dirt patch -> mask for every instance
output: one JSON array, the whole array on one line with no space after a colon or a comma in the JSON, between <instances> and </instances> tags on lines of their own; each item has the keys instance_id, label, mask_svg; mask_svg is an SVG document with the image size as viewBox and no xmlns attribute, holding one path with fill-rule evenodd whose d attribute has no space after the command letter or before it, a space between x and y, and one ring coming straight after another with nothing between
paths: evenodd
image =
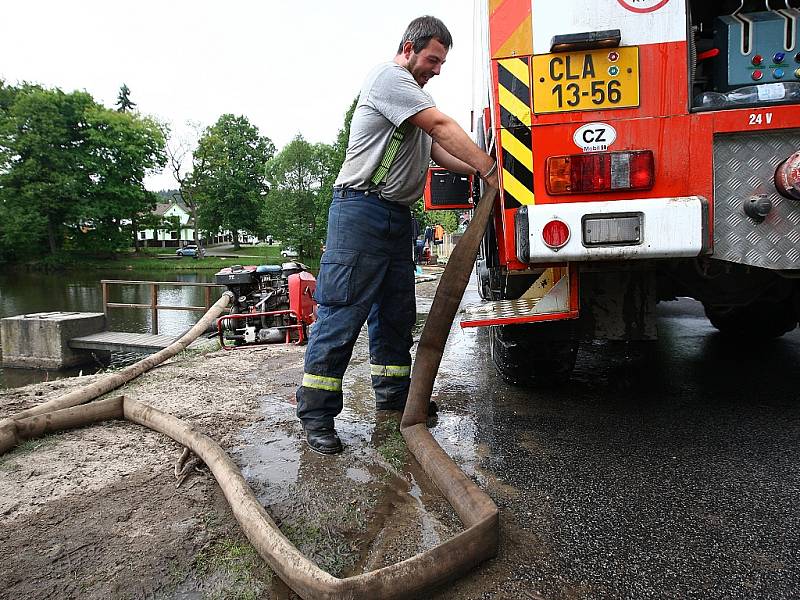
<instances>
[{"instance_id":1,"label":"dirt patch","mask_svg":"<svg viewBox=\"0 0 800 600\"><path fill-rule=\"evenodd\" d=\"M296 598L262 561L242 535L214 479L206 472L194 472L177 488L173 467L183 449L166 437L128 422L112 422L31 441L0 458L0 598ZM376 414L370 387L368 346L362 334L345 380L346 406L336 425L346 446L343 455L319 457L305 447L299 422L295 418L294 392L302 374L303 347L264 346L232 351L180 355L117 391L185 420L220 443L240 466L254 492L287 537L319 565L336 576L346 576L390 565L438 544L461 530L459 521L410 456L398 431L397 414ZM80 387L103 375L96 375L0 391L0 418ZM436 283L424 283L422 306L428 305Z\"/></svg>"},{"instance_id":2,"label":"dirt patch","mask_svg":"<svg viewBox=\"0 0 800 600\"><path fill-rule=\"evenodd\" d=\"M161 594L168 598L191 577L200 596L230 587L230 582L212 569L197 567L200 561L222 543L244 543L217 486L207 473L194 473L177 489L173 466L183 449L166 437L128 422L112 422L97 426L66 432L29 442L0 458L0 588L11 597L144 597ZM259 387L254 374L267 355L275 368L296 370L302 359L302 348L278 346L265 349L186 355L160 366L119 391L188 421L227 447L235 443L239 432L257 417ZM4 391L0 396L0 415L4 416L60 395L102 376L96 375Z\"/></svg>"}]
</instances>

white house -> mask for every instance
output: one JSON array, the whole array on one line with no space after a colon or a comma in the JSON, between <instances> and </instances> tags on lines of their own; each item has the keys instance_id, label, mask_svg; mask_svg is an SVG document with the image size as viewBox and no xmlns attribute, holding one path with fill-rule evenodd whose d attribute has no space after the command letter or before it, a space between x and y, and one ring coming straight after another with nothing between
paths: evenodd
<instances>
[{"instance_id":1,"label":"white house","mask_svg":"<svg viewBox=\"0 0 800 600\"><path fill-rule=\"evenodd\" d=\"M153 214L165 220L170 217L177 218L179 225L177 229L146 229L138 231L139 239L142 245L150 247L178 247L194 242L194 228L190 222L191 216L184 204L176 199L169 203L158 203ZM203 237L201 231L200 238L201 244L206 245L232 242L233 236L229 230L208 238ZM257 237L246 232L239 232L241 242L254 244L260 242Z\"/></svg>"},{"instance_id":2,"label":"white house","mask_svg":"<svg viewBox=\"0 0 800 600\"><path fill-rule=\"evenodd\" d=\"M194 228L189 223L191 216L184 206L176 200L169 203L161 203L157 204L153 214L163 218L176 217L179 225L177 229L145 229L138 232L140 242L146 246L177 247L194 241Z\"/></svg>"}]
</instances>

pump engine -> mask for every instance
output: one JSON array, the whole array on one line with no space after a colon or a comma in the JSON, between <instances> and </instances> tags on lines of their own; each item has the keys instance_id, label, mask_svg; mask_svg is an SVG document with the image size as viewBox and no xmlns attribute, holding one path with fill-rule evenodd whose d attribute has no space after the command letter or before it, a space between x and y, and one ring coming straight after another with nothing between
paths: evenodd
<instances>
[{"instance_id":1,"label":"pump engine","mask_svg":"<svg viewBox=\"0 0 800 600\"><path fill-rule=\"evenodd\" d=\"M229 314L218 319L217 328L221 345L225 349L256 343L303 343L307 338L308 329L315 320L316 304L313 298L316 281L306 266L298 262L288 262L281 265L244 266L238 265L223 269L214 275L216 283L225 285L234 295Z\"/></svg>"}]
</instances>

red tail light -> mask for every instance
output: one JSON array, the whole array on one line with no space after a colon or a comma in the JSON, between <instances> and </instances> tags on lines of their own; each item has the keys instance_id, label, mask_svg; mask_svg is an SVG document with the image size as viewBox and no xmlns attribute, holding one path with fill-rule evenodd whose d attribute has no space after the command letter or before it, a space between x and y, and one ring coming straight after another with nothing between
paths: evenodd
<instances>
[{"instance_id":1,"label":"red tail light","mask_svg":"<svg viewBox=\"0 0 800 600\"><path fill-rule=\"evenodd\" d=\"M584 154L550 157L546 161L546 185L548 193L552 195L595 193L623 190L646 190L652 188L654 181L654 160L652 150L643 151L590 153Z\"/></svg>"}]
</instances>

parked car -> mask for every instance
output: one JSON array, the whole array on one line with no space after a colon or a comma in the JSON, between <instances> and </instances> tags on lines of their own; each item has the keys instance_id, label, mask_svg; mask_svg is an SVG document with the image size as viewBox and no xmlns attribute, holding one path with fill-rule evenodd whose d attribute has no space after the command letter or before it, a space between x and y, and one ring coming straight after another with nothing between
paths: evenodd
<instances>
[{"instance_id":1,"label":"parked car","mask_svg":"<svg viewBox=\"0 0 800 600\"><path fill-rule=\"evenodd\" d=\"M183 257L185 256L190 257L201 257L205 256L205 250L202 248L198 249L198 245L190 244L176 250L176 255Z\"/></svg>"},{"instance_id":2,"label":"parked car","mask_svg":"<svg viewBox=\"0 0 800 600\"><path fill-rule=\"evenodd\" d=\"M286 247L288 248L283 249L280 254L282 258L298 258L299 254L296 249L295 249L291 247Z\"/></svg>"}]
</instances>

